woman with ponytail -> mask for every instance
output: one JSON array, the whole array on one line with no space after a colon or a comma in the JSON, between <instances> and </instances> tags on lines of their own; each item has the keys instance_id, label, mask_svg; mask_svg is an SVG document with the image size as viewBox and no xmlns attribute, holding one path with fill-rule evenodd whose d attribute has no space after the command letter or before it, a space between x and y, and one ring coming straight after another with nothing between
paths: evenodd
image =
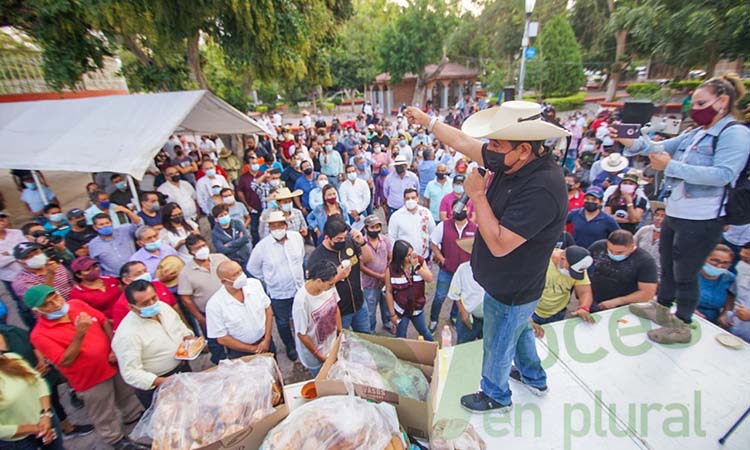
<instances>
[{"instance_id":1,"label":"woman with ponytail","mask_svg":"<svg viewBox=\"0 0 750 450\"><path fill-rule=\"evenodd\" d=\"M49 388L44 380L18 355L14 353L1 353L0 358L0 450L36 450L40 448L47 450L64 450L59 432L53 425L53 413L51 408Z\"/></svg>"},{"instance_id":2,"label":"woman with ponytail","mask_svg":"<svg viewBox=\"0 0 750 450\"><path fill-rule=\"evenodd\" d=\"M747 162L750 151L750 130L743 124L737 108L738 100L744 96L746 90L740 79L733 73L707 80L693 92L691 117L698 127L676 137L657 143L651 142L642 137L636 140L617 138L626 148L625 155L648 155L652 169L664 171L666 194L666 217L662 226L660 239L661 277L656 302L630 305L630 312L653 321L663 327L647 332L650 339L661 344L686 343L691 339L690 323L700 297L698 281L698 274L708 256L720 240L724 224L727 185L734 185ZM677 306L676 314L672 315L669 309L676 300Z\"/></svg>"}]
</instances>

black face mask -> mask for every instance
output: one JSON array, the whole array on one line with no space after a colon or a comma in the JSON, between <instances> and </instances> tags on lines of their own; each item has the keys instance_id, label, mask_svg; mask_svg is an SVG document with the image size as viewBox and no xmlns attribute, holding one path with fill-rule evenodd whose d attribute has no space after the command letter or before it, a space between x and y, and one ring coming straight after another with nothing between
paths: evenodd
<instances>
[{"instance_id":1,"label":"black face mask","mask_svg":"<svg viewBox=\"0 0 750 450\"><path fill-rule=\"evenodd\" d=\"M570 191L574 191L575 189L574 184L567 184L567 190Z\"/></svg>"},{"instance_id":2,"label":"black face mask","mask_svg":"<svg viewBox=\"0 0 750 450\"><path fill-rule=\"evenodd\" d=\"M337 242L333 242L332 240L332 246L334 250L339 251L343 250L344 249L346 245L346 241Z\"/></svg>"},{"instance_id":3,"label":"black face mask","mask_svg":"<svg viewBox=\"0 0 750 450\"><path fill-rule=\"evenodd\" d=\"M174 175L170 177L171 181L176 182L180 180L180 175Z\"/></svg>"},{"instance_id":4,"label":"black face mask","mask_svg":"<svg viewBox=\"0 0 750 450\"><path fill-rule=\"evenodd\" d=\"M584 202L584 209L589 212L593 212L598 210L600 207L598 203L594 202Z\"/></svg>"},{"instance_id":5,"label":"black face mask","mask_svg":"<svg viewBox=\"0 0 750 450\"><path fill-rule=\"evenodd\" d=\"M378 231L374 231L368 230L366 232L369 237L371 238L375 238L379 236L380 232L378 229Z\"/></svg>"},{"instance_id":6,"label":"black face mask","mask_svg":"<svg viewBox=\"0 0 750 450\"><path fill-rule=\"evenodd\" d=\"M86 220L84 219L82 219L75 222L75 225L81 228L85 228L86 226Z\"/></svg>"},{"instance_id":7,"label":"black face mask","mask_svg":"<svg viewBox=\"0 0 750 450\"><path fill-rule=\"evenodd\" d=\"M307 168L303 170L303 172L305 175L309 175L313 173L313 170L311 168Z\"/></svg>"},{"instance_id":8,"label":"black face mask","mask_svg":"<svg viewBox=\"0 0 750 450\"><path fill-rule=\"evenodd\" d=\"M466 211L462 211L459 213L454 213L453 215L453 219L456 221L462 221L466 219L467 217L467 213Z\"/></svg>"},{"instance_id":9,"label":"black face mask","mask_svg":"<svg viewBox=\"0 0 750 450\"><path fill-rule=\"evenodd\" d=\"M404 173L406 169L405 166L401 165L397 165L399 166L395 166L396 171L398 174L402 174Z\"/></svg>"},{"instance_id":10,"label":"black face mask","mask_svg":"<svg viewBox=\"0 0 750 450\"><path fill-rule=\"evenodd\" d=\"M183 221L184 217L183 215L178 215L170 217L171 222L176 223L180 223Z\"/></svg>"},{"instance_id":11,"label":"black face mask","mask_svg":"<svg viewBox=\"0 0 750 450\"><path fill-rule=\"evenodd\" d=\"M446 174L444 173L436 173L436 177L441 180L445 178L446 176Z\"/></svg>"},{"instance_id":12,"label":"black face mask","mask_svg":"<svg viewBox=\"0 0 750 450\"><path fill-rule=\"evenodd\" d=\"M486 168L490 170L499 175L502 174L511 168L513 166L508 166L505 162L505 158L506 154L487 150L485 145L482 150L485 163L486 163ZM515 147L511 152L516 150Z\"/></svg>"}]
</instances>

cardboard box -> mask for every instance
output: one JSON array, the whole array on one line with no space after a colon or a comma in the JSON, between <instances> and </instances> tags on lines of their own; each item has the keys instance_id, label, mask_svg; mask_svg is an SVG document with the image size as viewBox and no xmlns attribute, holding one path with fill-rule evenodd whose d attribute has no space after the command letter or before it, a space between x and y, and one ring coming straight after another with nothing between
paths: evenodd
<instances>
[{"instance_id":1,"label":"cardboard box","mask_svg":"<svg viewBox=\"0 0 750 450\"><path fill-rule=\"evenodd\" d=\"M276 407L274 412L253 425L223 438L211 444L201 447L195 450L258 450L269 431L288 416L289 412L283 382L283 378L280 370L274 359L274 366L278 377L281 383L283 402ZM258 356L256 355L239 358L244 361L249 361ZM216 370L216 366L206 370L205 372ZM262 355L273 357L273 354L266 354Z\"/></svg>"},{"instance_id":2,"label":"cardboard box","mask_svg":"<svg viewBox=\"0 0 750 450\"><path fill-rule=\"evenodd\" d=\"M427 401L423 402L412 398L401 396L394 392L354 383L355 396L376 402L385 401L394 405L401 425L409 435L428 440L434 412L433 408L437 386L437 370L437 343L431 342L385 337L373 335L354 333L360 338L387 348L400 360L411 363L421 369L430 382L430 387ZM341 334L334 343L328 358L315 379L317 393L319 397L334 395L344 395L348 393L345 383L339 380L328 380L327 376L332 365L336 362L341 338Z\"/></svg>"}]
</instances>

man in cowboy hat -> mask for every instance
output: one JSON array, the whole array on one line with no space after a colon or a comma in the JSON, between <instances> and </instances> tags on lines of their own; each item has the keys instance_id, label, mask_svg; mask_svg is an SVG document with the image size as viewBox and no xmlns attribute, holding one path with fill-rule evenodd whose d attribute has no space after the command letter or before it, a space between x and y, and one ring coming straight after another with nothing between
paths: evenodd
<instances>
[{"instance_id":1,"label":"man in cowboy hat","mask_svg":"<svg viewBox=\"0 0 750 450\"><path fill-rule=\"evenodd\" d=\"M305 219L301 211L293 207L292 200L302 195L302 190L298 189L290 192L289 188L284 187L277 190L266 198L267 201L275 201L275 208L271 202L268 208L264 210L260 218L260 225L259 232L261 240L269 234L268 218L272 212L277 211L283 212L289 230L299 232L303 237L307 236L308 229Z\"/></svg>"},{"instance_id":2,"label":"man in cowboy hat","mask_svg":"<svg viewBox=\"0 0 750 450\"><path fill-rule=\"evenodd\" d=\"M593 186L601 187L604 190L613 185L617 185L622 181L620 174L628 167L629 163L627 158L618 153L613 153L601 160L601 171L592 182Z\"/></svg>"},{"instance_id":3,"label":"man in cowboy hat","mask_svg":"<svg viewBox=\"0 0 750 450\"><path fill-rule=\"evenodd\" d=\"M480 391L461 397L461 405L467 410L478 413L509 411L512 407L511 392L508 383L512 362L515 358L524 384L534 393L541 394L547 391L546 375L536 351L533 332L528 322L542 294L548 261L565 222L567 207L567 198L563 173L542 145L545 139L569 136L567 131L542 120L540 105L524 101L510 101L470 116L459 131L411 106L405 113L411 120L425 127L442 142L494 172L493 178L479 170L471 171L464 184L465 192L473 202L479 230L473 249L471 262L475 279L485 290L483 335L484 351Z\"/></svg>"},{"instance_id":4,"label":"man in cowboy hat","mask_svg":"<svg viewBox=\"0 0 750 450\"><path fill-rule=\"evenodd\" d=\"M418 189L419 185L419 180L416 174L407 170L408 162L404 156L399 154L395 159L393 163L395 171L386 176L383 185L383 191L386 198L389 211L389 216L396 212L395 211L404 206L404 196L406 189L410 188L414 189Z\"/></svg>"}]
</instances>

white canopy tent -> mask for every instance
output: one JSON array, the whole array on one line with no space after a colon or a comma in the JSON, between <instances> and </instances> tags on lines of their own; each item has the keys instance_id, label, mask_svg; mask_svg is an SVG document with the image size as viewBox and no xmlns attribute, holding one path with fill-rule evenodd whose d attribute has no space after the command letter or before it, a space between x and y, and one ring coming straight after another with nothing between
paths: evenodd
<instances>
[{"instance_id":1,"label":"white canopy tent","mask_svg":"<svg viewBox=\"0 0 750 450\"><path fill-rule=\"evenodd\" d=\"M126 174L140 180L155 155L173 133L218 134L276 134L206 90L97 97L93 98L9 103L0 103L0 141L5 149L0 153L0 168L15 169L97 172L109 171Z\"/></svg>"}]
</instances>

